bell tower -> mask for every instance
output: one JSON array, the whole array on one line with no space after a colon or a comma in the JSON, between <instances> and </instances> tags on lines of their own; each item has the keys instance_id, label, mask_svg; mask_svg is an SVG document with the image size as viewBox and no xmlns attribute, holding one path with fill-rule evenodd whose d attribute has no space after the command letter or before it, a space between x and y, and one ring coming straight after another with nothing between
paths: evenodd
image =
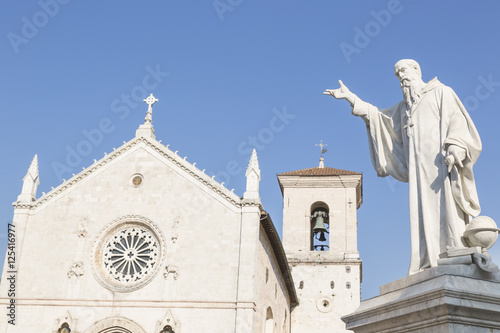
<instances>
[{"instance_id":1,"label":"bell tower","mask_svg":"<svg viewBox=\"0 0 500 333\"><path fill-rule=\"evenodd\" d=\"M361 264L357 244L357 209L362 205L362 173L325 167L323 157L321 157L319 166L311 168L277 174L284 200L283 205L283 244L292 273L300 303L292 312L292 332L341 332L345 330L345 323L339 318L355 311L360 303L360 285L362 277Z\"/></svg>"}]
</instances>

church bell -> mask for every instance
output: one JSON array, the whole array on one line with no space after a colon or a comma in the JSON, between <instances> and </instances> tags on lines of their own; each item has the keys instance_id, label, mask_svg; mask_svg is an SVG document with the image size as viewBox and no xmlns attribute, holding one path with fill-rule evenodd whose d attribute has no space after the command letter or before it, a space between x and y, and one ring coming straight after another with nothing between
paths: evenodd
<instances>
[{"instance_id":1,"label":"church bell","mask_svg":"<svg viewBox=\"0 0 500 333\"><path fill-rule=\"evenodd\" d=\"M326 241L325 232L321 232L320 235L319 239L317 239L321 242L325 242Z\"/></svg>"},{"instance_id":2,"label":"church bell","mask_svg":"<svg viewBox=\"0 0 500 333\"><path fill-rule=\"evenodd\" d=\"M327 231L327 230L324 223L324 219L322 215L320 215L316 217L315 224L313 228L313 234L322 233L322 238L324 238L325 237L323 233ZM320 238L319 240L321 240Z\"/></svg>"}]
</instances>

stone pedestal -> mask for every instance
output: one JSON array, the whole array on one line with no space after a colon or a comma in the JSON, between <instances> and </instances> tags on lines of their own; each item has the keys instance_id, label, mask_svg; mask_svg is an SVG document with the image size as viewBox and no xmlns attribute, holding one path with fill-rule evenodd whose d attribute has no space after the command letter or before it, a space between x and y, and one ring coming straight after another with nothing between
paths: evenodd
<instances>
[{"instance_id":1,"label":"stone pedestal","mask_svg":"<svg viewBox=\"0 0 500 333\"><path fill-rule=\"evenodd\" d=\"M358 333L397 333L401 332L424 333L452 333L500 332L500 273L488 273L479 269L476 265L448 265L433 268L384 285L380 289L380 296L363 301L358 309L353 313L342 318L348 329Z\"/></svg>"}]
</instances>

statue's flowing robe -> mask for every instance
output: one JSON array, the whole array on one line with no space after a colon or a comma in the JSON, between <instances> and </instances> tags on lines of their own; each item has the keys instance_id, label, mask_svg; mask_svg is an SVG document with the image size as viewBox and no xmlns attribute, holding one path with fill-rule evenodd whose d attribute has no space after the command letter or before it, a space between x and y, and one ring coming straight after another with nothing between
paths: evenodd
<instances>
[{"instance_id":1,"label":"statue's flowing robe","mask_svg":"<svg viewBox=\"0 0 500 333\"><path fill-rule=\"evenodd\" d=\"M353 114L360 116L366 121L371 159L378 176L384 177L389 175L400 181L409 183L409 196L411 243L411 259L409 274L413 274L423 269L436 266L439 254L445 252L448 247L463 247L462 238L469 216L478 216L480 209L472 168L481 151L481 142L477 131L469 115L461 102L452 89L444 85L435 78L426 84L418 101L408 110L404 101L388 109L379 109L372 105L357 99L353 107ZM467 153L463 168L455 165L450 174L445 159L449 145L456 145L465 149Z\"/></svg>"}]
</instances>

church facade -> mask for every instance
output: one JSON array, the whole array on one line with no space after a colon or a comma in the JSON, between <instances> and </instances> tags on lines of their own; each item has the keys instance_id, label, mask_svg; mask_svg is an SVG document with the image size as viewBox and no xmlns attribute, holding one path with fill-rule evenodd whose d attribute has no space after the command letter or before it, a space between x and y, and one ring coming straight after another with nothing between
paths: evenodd
<instances>
[{"instance_id":1,"label":"church facade","mask_svg":"<svg viewBox=\"0 0 500 333\"><path fill-rule=\"evenodd\" d=\"M360 301L361 265L356 245L356 210L362 202L360 174L322 166L278 175L284 198L283 244L261 201L259 193L260 171L256 151L252 154L246 174L247 186L242 199L156 139L152 123L152 105L157 101L152 95L144 101L150 106L144 124L139 127L134 138L46 194L37 197L38 163L36 155L23 181L23 187L14 206L13 228L15 264L11 265L6 255L0 287L0 303L7 313L0 317L0 332L100 333L259 332L271 333L310 332L346 332L340 317L356 310ZM15 292L12 296L13 280Z\"/></svg>"}]
</instances>

